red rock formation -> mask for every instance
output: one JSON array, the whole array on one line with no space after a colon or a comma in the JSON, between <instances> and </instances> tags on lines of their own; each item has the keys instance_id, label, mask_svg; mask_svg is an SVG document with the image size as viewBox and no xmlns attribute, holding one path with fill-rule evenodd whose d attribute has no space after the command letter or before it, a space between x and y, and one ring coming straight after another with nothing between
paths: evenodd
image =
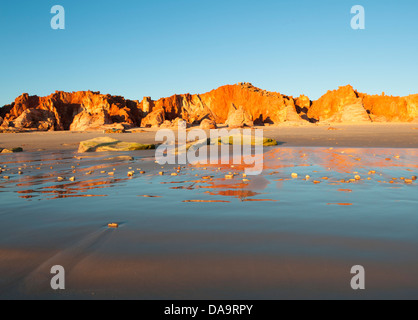
<instances>
[{"instance_id":1,"label":"red rock formation","mask_svg":"<svg viewBox=\"0 0 418 320\"><path fill-rule=\"evenodd\" d=\"M312 104L308 112L308 116L320 121L339 122L409 122L418 120L418 95L413 95L406 97L396 97L383 95L367 95L356 91L349 85L344 87L340 87L338 90L330 91Z\"/></svg>"},{"instance_id":2,"label":"red rock formation","mask_svg":"<svg viewBox=\"0 0 418 320\"><path fill-rule=\"evenodd\" d=\"M142 126L151 126L160 125L156 119L161 118L161 110L164 110L164 120L171 120L180 117L191 124L199 124L204 118L214 120L218 123L224 123L227 121L231 105L239 106L254 119L255 124L261 125L264 123L280 123L286 121L303 121L298 115L294 101L292 97L284 96L280 94L259 89L247 83L242 83L235 85L227 85L201 95L176 95L151 102L147 98L146 109L152 104L151 113L142 121ZM144 109L144 101L140 106Z\"/></svg>"},{"instance_id":3,"label":"red rock formation","mask_svg":"<svg viewBox=\"0 0 418 320\"><path fill-rule=\"evenodd\" d=\"M69 93L58 91L51 95L46 97L31 96L24 94L17 98L13 104L3 108L4 118L9 124L14 125L14 121L26 110L31 109L44 110L53 114L54 124L55 130L85 130L94 127L115 122L125 122L134 125L138 125L142 117L142 112L138 107L140 102L126 100L121 97L117 97L109 95L103 95L99 93L88 91Z\"/></svg>"},{"instance_id":4,"label":"red rock formation","mask_svg":"<svg viewBox=\"0 0 418 320\"><path fill-rule=\"evenodd\" d=\"M308 112L308 116L312 118L317 119L320 121L329 121L338 118L337 114L342 114L347 106L354 105L360 102L357 94L352 87L353 86L347 85L349 86L341 87L337 90L329 91L319 99L313 102Z\"/></svg>"},{"instance_id":5,"label":"red rock formation","mask_svg":"<svg viewBox=\"0 0 418 320\"><path fill-rule=\"evenodd\" d=\"M372 119L381 122L385 121L398 122L410 122L418 119L418 94L405 97L396 97L383 95L370 95L359 93L360 96L367 111L370 112Z\"/></svg>"},{"instance_id":6,"label":"red rock formation","mask_svg":"<svg viewBox=\"0 0 418 320\"><path fill-rule=\"evenodd\" d=\"M16 128L35 128L40 131L46 131L54 128L55 120L54 114L51 112L46 110L32 109L26 109L17 119L12 122Z\"/></svg>"},{"instance_id":7,"label":"red rock formation","mask_svg":"<svg viewBox=\"0 0 418 320\"><path fill-rule=\"evenodd\" d=\"M200 124L200 129L205 130L213 129L217 129L217 125L215 121L213 120L207 119L203 119Z\"/></svg>"},{"instance_id":8,"label":"red rock formation","mask_svg":"<svg viewBox=\"0 0 418 320\"><path fill-rule=\"evenodd\" d=\"M237 108L232 104L229 112L227 120L225 123L228 127L233 128L242 128L246 126L251 127L255 126L251 116L249 115L247 111L244 110L242 106L240 106Z\"/></svg>"},{"instance_id":9,"label":"red rock formation","mask_svg":"<svg viewBox=\"0 0 418 320\"><path fill-rule=\"evenodd\" d=\"M158 127L162 125L166 120L165 119L165 112L163 108L160 108L155 110L150 113L143 119L142 118L141 127ZM171 121L170 124L171 126Z\"/></svg>"},{"instance_id":10,"label":"red rock formation","mask_svg":"<svg viewBox=\"0 0 418 320\"><path fill-rule=\"evenodd\" d=\"M418 121L418 94L405 97L397 97L370 95L357 92L350 86L341 87L337 90L329 91L318 100L311 102L309 98L302 95L296 99L274 92L269 92L255 87L248 83L242 83L235 85L227 85L203 94L190 94L176 95L154 101L145 96L141 102L126 100L122 97L107 95L89 91L76 92L72 93L58 92L46 97L31 96L24 94L17 98L15 102L0 109L0 123L1 129L30 127L41 130L47 130L52 127L56 130L74 130L81 131L95 129L119 123L129 126L158 127L167 121L166 126L178 117L190 124L199 124L205 119L221 124L227 122L231 105L241 107L243 113L257 125L270 124L279 124L285 122L302 123L322 121L329 122L365 122L400 121L405 122Z\"/></svg>"},{"instance_id":11,"label":"red rock formation","mask_svg":"<svg viewBox=\"0 0 418 320\"><path fill-rule=\"evenodd\" d=\"M255 87L248 83L241 83L237 85L230 85L224 86L200 96L203 103L211 112L214 118L217 123L225 123L227 119L230 107L232 103L236 106L242 106L245 111L251 116L255 124L258 125L265 123L272 123L277 124L288 120L283 115L282 111L288 107L291 109L295 109L294 101L292 97L288 97L275 92L269 92ZM298 121L303 121L299 117Z\"/></svg>"}]
</instances>

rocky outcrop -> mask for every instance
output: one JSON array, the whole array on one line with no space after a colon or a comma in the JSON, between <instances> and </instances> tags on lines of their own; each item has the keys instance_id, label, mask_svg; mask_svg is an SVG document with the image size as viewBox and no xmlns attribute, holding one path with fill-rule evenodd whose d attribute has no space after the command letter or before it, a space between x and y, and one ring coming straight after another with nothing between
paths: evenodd
<instances>
[{"instance_id":1,"label":"rocky outcrop","mask_svg":"<svg viewBox=\"0 0 418 320\"><path fill-rule=\"evenodd\" d=\"M358 92L348 85L327 93L314 102L303 94L297 98L263 90L255 87L249 83L240 83L235 85L227 85L203 94L188 94L176 95L154 101L149 97L144 97L141 102L128 100L118 96L104 95L97 92L85 91L69 93L58 91L46 97L30 96L26 94L21 95L11 104L0 108L0 131L17 131L26 129L47 130L71 130L75 131L100 130L112 124L122 124L126 127L140 126L145 127L176 127L175 119L184 119L188 125L199 125L203 123L207 127L228 122L232 126L255 125L275 125L288 122L299 124L321 122L418 122L418 94L405 97L395 97L384 95L369 95ZM231 113L232 104L236 110Z\"/></svg>"},{"instance_id":2,"label":"rocky outcrop","mask_svg":"<svg viewBox=\"0 0 418 320\"><path fill-rule=\"evenodd\" d=\"M160 126L160 128L164 128L179 129L186 129L191 126L184 120L180 118L176 118L174 121L166 120Z\"/></svg>"},{"instance_id":3,"label":"rocky outcrop","mask_svg":"<svg viewBox=\"0 0 418 320\"><path fill-rule=\"evenodd\" d=\"M12 122L14 127L23 129L30 128L34 128L40 131L45 131L49 130L54 127L55 123L55 118L53 113L47 110L33 109L26 109L17 119Z\"/></svg>"},{"instance_id":4,"label":"rocky outcrop","mask_svg":"<svg viewBox=\"0 0 418 320\"><path fill-rule=\"evenodd\" d=\"M177 95L151 102L147 99L146 106L151 105L150 114L143 121L141 126L155 127L159 126L166 120L171 121L178 117L184 119L187 123L194 124L200 124L203 119L208 119L213 120L217 123L222 124L226 122L228 118L231 105L240 106L253 120L255 125L263 125L264 123L277 124L288 120L287 114L297 114L294 98L260 89L253 86L249 83L240 83L235 85L227 85L203 94L197 95ZM144 108L144 100L141 104L142 111ZM285 108L292 110L282 113ZM164 112L164 118L162 117L161 110ZM299 116L297 121L302 121Z\"/></svg>"},{"instance_id":5,"label":"rocky outcrop","mask_svg":"<svg viewBox=\"0 0 418 320\"><path fill-rule=\"evenodd\" d=\"M153 144L142 144L131 142L122 142L116 139L108 137L100 137L80 142L79 146L78 153L93 152L112 152L131 151L142 150L155 149L156 146Z\"/></svg>"},{"instance_id":6,"label":"rocky outcrop","mask_svg":"<svg viewBox=\"0 0 418 320\"><path fill-rule=\"evenodd\" d=\"M388 96L383 93L382 95L370 95L359 93L359 97L362 99L365 109L371 114L372 118L381 122L385 121L396 122L410 122L416 120L418 117L418 94L405 97L398 97Z\"/></svg>"},{"instance_id":7,"label":"rocky outcrop","mask_svg":"<svg viewBox=\"0 0 418 320\"><path fill-rule=\"evenodd\" d=\"M320 121L332 121L333 118L337 119L338 118L337 114L343 113L346 107L352 105L359 103L358 95L351 86L345 86L333 91L329 91L323 96L319 99L313 102L312 105L309 109L308 114L309 117L316 119Z\"/></svg>"},{"instance_id":8,"label":"rocky outcrop","mask_svg":"<svg viewBox=\"0 0 418 320\"><path fill-rule=\"evenodd\" d=\"M213 120L207 119L203 119L200 124L200 129L204 130L217 129L217 125L215 121Z\"/></svg>"},{"instance_id":9,"label":"rocky outcrop","mask_svg":"<svg viewBox=\"0 0 418 320\"><path fill-rule=\"evenodd\" d=\"M284 121L282 112L286 107L295 108L294 99L276 92L271 92L257 88L249 83L240 83L236 85L230 85L224 86L200 96L203 104L210 110L216 123L225 123L228 117L231 105L240 106L253 120L255 125L262 125L265 123L274 124L278 124Z\"/></svg>"},{"instance_id":10,"label":"rocky outcrop","mask_svg":"<svg viewBox=\"0 0 418 320\"><path fill-rule=\"evenodd\" d=\"M30 110L31 114L35 110L40 110L43 112L36 112L32 115L37 115L44 116L33 123L32 128L36 128L36 122L53 121L53 129L58 130L78 130L83 131L98 127L104 124L125 122L134 126L138 126L143 115L142 111L139 107L139 101L134 101L126 100L121 97L108 95L103 95L97 92L86 91L69 93L58 91L51 95L46 97L31 96L24 94L18 97L13 104L6 106L2 109L2 115L9 126L18 127L22 122L15 122L25 111Z\"/></svg>"},{"instance_id":11,"label":"rocky outcrop","mask_svg":"<svg viewBox=\"0 0 418 320\"><path fill-rule=\"evenodd\" d=\"M165 110L162 108L158 108L160 109L155 110L150 113L143 119L142 118L141 127L158 127L162 125L165 121Z\"/></svg>"},{"instance_id":12,"label":"rocky outcrop","mask_svg":"<svg viewBox=\"0 0 418 320\"><path fill-rule=\"evenodd\" d=\"M229 112L227 120L225 123L228 127L233 128L242 128L246 126L249 127L253 127L254 123L252 118L250 114L241 106L237 108L232 104Z\"/></svg>"},{"instance_id":13,"label":"rocky outcrop","mask_svg":"<svg viewBox=\"0 0 418 320\"><path fill-rule=\"evenodd\" d=\"M411 122L418 120L418 95L413 95L405 97L398 97L388 96L383 93L382 95L369 95L357 92L349 85L344 87L340 87L338 90L330 91L319 99L313 102L308 112L308 116L320 121L337 122Z\"/></svg>"}]
</instances>

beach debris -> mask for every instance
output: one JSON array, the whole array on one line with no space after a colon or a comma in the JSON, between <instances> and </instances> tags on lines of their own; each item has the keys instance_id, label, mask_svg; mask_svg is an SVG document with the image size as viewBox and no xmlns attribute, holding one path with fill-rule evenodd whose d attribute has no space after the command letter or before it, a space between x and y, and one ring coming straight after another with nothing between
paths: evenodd
<instances>
[{"instance_id":1,"label":"beach debris","mask_svg":"<svg viewBox=\"0 0 418 320\"><path fill-rule=\"evenodd\" d=\"M417 179L417 176L412 176L411 180L412 179L414 181L418 180Z\"/></svg>"},{"instance_id":2,"label":"beach debris","mask_svg":"<svg viewBox=\"0 0 418 320\"><path fill-rule=\"evenodd\" d=\"M113 176L114 174L114 172L108 172L108 175Z\"/></svg>"},{"instance_id":3,"label":"beach debris","mask_svg":"<svg viewBox=\"0 0 418 320\"><path fill-rule=\"evenodd\" d=\"M306 175L305 178L306 180L310 180L311 177L308 175Z\"/></svg>"},{"instance_id":4,"label":"beach debris","mask_svg":"<svg viewBox=\"0 0 418 320\"><path fill-rule=\"evenodd\" d=\"M90 175L95 171L89 171L85 173L87 174L85 175Z\"/></svg>"},{"instance_id":5,"label":"beach debris","mask_svg":"<svg viewBox=\"0 0 418 320\"><path fill-rule=\"evenodd\" d=\"M159 175L163 176L164 174L165 173L161 171L160 173L159 171Z\"/></svg>"},{"instance_id":6,"label":"beach debris","mask_svg":"<svg viewBox=\"0 0 418 320\"><path fill-rule=\"evenodd\" d=\"M129 171L127 174L128 177L133 177L135 173L135 171Z\"/></svg>"},{"instance_id":7,"label":"beach debris","mask_svg":"<svg viewBox=\"0 0 418 320\"><path fill-rule=\"evenodd\" d=\"M9 180L11 178L8 176L3 176L4 179Z\"/></svg>"},{"instance_id":8,"label":"beach debris","mask_svg":"<svg viewBox=\"0 0 418 320\"><path fill-rule=\"evenodd\" d=\"M413 180L411 179L405 179L405 183L408 184L412 184L413 182Z\"/></svg>"},{"instance_id":9,"label":"beach debris","mask_svg":"<svg viewBox=\"0 0 418 320\"><path fill-rule=\"evenodd\" d=\"M118 228L119 226L119 224L117 223L109 223L108 226L110 228Z\"/></svg>"},{"instance_id":10,"label":"beach debris","mask_svg":"<svg viewBox=\"0 0 418 320\"><path fill-rule=\"evenodd\" d=\"M75 181L75 177L70 177L69 180L73 182Z\"/></svg>"},{"instance_id":11,"label":"beach debris","mask_svg":"<svg viewBox=\"0 0 418 320\"><path fill-rule=\"evenodd\" d=\"M232 174L227 174L226 176L225 174L225 179L234 179L234 175Z\"/></svg>"},{"instance_id":12,"label":"beach debris","mask_svg":"<svg viewBox=\"0 0 418 320\"><path fill-rule=\"evenodd\" d=\"M140 174L145 174L145 171L140 171Z\"/></svg>"},{"instance_id":13,"label":"beach debris","mask_svg":"<svg viewBox=\"0 0 418 320\"><path fill-rule=\"evenodd\" d=\"M298 178L298 174L296 173L292 173L291 176L293 179L297 179Z\"/></svg>"},{"instance_id":14,"label":"beach debris","mask_svg":"<svg viewBox=\"0 0 418 320\"><path fill-rule=\"evenodd\" d=\"M361 176L359 175L355 175L355 180L361 180Z\"/></svg>"},{"instance_id":15,"label":"beach debris","mask_svg":"<svg viewBox=\"0 0 418 320\"><path fill-rule=\"evenodd\" d=\"M171 173L171 176L177 176L179 174L177 173Z\"/></svg>"},{"instance_id":16,"label":"beach debris","mask_svg":"<svg viewBox=\"0 0 418 320\"><path fill-rule=\"evenodd\" d=\"M60 182L65 180L66 179L62 177L58 177L57 180L58 181Z\"/></svg>"}]
</instances>

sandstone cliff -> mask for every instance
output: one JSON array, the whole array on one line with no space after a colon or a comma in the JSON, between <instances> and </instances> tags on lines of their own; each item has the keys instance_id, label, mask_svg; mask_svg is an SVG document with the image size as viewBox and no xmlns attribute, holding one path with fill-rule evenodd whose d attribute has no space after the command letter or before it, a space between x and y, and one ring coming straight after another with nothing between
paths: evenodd
<instances>
[{"instance_id":1,"label":"sandstone cliff","mask_svg":"<svg viewBox=\"0 0 418 320\"><path fill-rule=\"evenodd\" d=\"M68 93L58 91L46 97L31 96L24 94L15 99L13 104L3 107L0 114L4 119L2 128L12 127L23 128L49 129L60 130L86 130L107 124L116 123L126 123L133 126L138 126L142 117L142 112L139 107L139 102L127 100L121 97L106 95L89 91ZM23 123L18 119L25 114ZM38 128L40 122L43 128ZM30 117L30 121L26 118Z\"/></svg>"},{"instance_id":2,"label":"sandstone cliff","mask_svg":"<svg viewBox=\"0 0 418 320\"><path fill-rule=\"evenodd\" d=\"M255 87L248 83L242 83L235 85L227 85L206 93L199 95L176 95L169 98L164 98L150 103L147 99L147 109L152 112L142 121L142 126L158 126L165 120L172 120L179 116L191 124L198 124L204 119L210 119L216 121L216 123L226 123L232 106L240 108L251 117L255 125L261 125L265 123L276 124L291 121L303 122L297 111L297 105L295 101L292 97L285 96L278 93L265 91ZM162 111L164 115L164 119L162 119Z\"/></svg>"},{"instance_id":3,"label":"sandstone cliff","mask_svg":"<svg viewBox=\"0 0 418 320\"><path fill-rule=\"evenodd\" d=\"M0 108L0 129L70 130L77 131L100 129L105 126L117 123L126 126L158 127L162 125L166 126L178 118L184 119L189 125L198 125L205 119L217 124L229 123L233 126L278 124L286 122L302 124L320 122L339 122L343 123L358 122L407 122L418 121L418 94L405 97L395 97L383 95L369 95L357 92L349 85L327 93L313 103L307 96L302 95L297 98L263 90L255 87L248 83L240 83L235 85L227 85L203 94L182 94L154 101L149 97L144 97L142 102L127 100L121 97L101 94L97 92L86 91L69 93L58 91L46 97L31 96L24 94L15 99L13 103ZM231 112L232 108L237 112Z\"/></svg>"},{"instance_id":4,"label":"sandstone cliff","mask_svg":"<svg viewBox=\"0 0 418 320\"><path fill-rule=\"evenodd\" d=\"M320 121L335 122L410 122L418 120L418 95L413 95L406 97L396 97L383 95L369 95L357 92L352 86L348 85L333 91L329 91L319 99L313 102L308 112L308 116Z\"/></svg>"}]
</instances>

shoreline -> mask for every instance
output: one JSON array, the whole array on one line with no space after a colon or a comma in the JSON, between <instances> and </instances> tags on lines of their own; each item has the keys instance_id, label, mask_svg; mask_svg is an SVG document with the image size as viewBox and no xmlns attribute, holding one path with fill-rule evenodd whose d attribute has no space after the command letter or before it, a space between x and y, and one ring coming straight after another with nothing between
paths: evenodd
<instances>
[{"instance_id":1,"label":"shoreline","mask_svg":"<svg viewBox=\"0 0 418 320\"><path fill-rule=\"evenodd\" d=\"M257 129L262 129L265 137L277 140L280 147L346 147L403 148L418 148L418 123L375 123L373 124L338 124L301 126L289 124L271 127L253 127ZM60 131L48 132L4 133L0 134L0 148L7 148L22 147L25 152L42 151L77 150L80 141L88 140L97 137L108 136L123 141L148 144L155 143L155 133L160 129L156 128L147 128L135 133L109 134L94 131L86 132Z\"/></svg>"}]
</instances>

